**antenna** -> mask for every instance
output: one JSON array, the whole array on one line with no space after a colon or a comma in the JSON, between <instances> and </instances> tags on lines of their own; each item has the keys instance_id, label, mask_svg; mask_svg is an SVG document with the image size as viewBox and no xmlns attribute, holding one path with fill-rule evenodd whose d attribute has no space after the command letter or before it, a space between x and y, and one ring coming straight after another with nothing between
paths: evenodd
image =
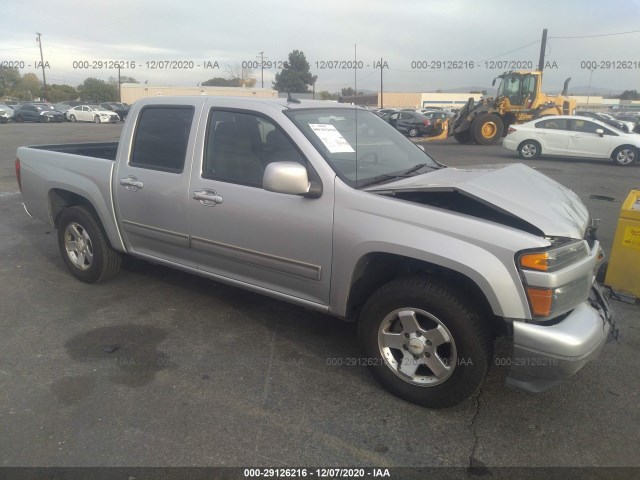
<instances>
[{"instance_id":1,"label":"antenna","mask_svg":"<svg viewBox=\"0 0 640 480\"><path fill-rule=\"evenodd\" d=\"M298 99L291 97L291 93L289 92L288 91L287 103L300 103L302 102Z\"/></svg>"}]
</instances>

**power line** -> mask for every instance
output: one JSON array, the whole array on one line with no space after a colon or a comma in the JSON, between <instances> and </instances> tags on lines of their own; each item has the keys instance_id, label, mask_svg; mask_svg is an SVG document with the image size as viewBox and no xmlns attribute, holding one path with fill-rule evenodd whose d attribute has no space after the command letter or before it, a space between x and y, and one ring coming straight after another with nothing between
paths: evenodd
<instances>
[{"instance_id":1,"label":"power line","mask_svg":"<svg viewBox=\"0 0 640 480\"><path fill-rule=\"evenodd\" d=\"M624 35L638 33L640 33L640 30L636 30L632 31L622 32L617 33L601 34L592 35L574 36L552 36L548 38L556 39L572 39L593 38L604 37Z\"/></svg>"}]
</instances>

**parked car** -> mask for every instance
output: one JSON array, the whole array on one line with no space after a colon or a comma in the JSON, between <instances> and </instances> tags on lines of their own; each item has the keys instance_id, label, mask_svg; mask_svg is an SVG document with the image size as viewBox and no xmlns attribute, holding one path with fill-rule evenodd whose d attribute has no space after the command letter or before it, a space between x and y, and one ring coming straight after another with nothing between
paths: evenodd
<instances>
[{"instance_id":1,"label":"parked car","mask_svg":"<svg viewBox=\"0 0 640 480\"><path fill-rule=\"evenodd\" d=\"M384 109L380 109L373 112L374 113L379 116L379 117L384 118L385 115L396 112L398 110L394 109L388 108L382 108Z\"/></svg>"},{"instance_id":2,"label":"parked car","mask_svg":"<svg viewBox=\"0 0 640 480\"><path fill-rule=\"evenodd\" d=\"M576 111L575 115L592 118L603 122L608 125L628 133L632 132L635 125L632 125L628 122L618 120L612 116L604 113L596 112L580 111Z\"/></svg>"},{"instance_id":3,"label":"parked car","mask_svg":"<svg viewBox=\"0 0 640 480\"><path fill-rule=\"evenodd\" d=\"M390 115L389 118L389 123L399 131L413 137L424 135L427 135L433 132L433 126L429 119L428 119L423 115L414 111L405 111L403 110Z\"/></svg>"},{"instance_id":4,"label":"parked car","mask_svg":"<svg viewBox=\"0 0 640 480\"><path fill-rule=\"evenodd\" d=\"M624 132L593 118L577 116L549 116L534 121L510 127L506 136L503 141L503 146L508 149L517 151L523 159L533 159L543 155L567 156L574 157L611 159L617 165L629 165L637 161L640 147L640 135Z\"/></svg>"},{"instance_id":5,"label":"parked car","mask_svg":"<svg viewBox=\"0 0 640 480\"><path fill-rule=\"evenodd\" d=\"M125 120L128 114L130 107L122 103L116 102L106 102L98 105L108 111L115 112L119 117L121 121Z\"/></svg>"},{"instance_id":6,"label":"parked car","mask_svg":"<svg viewBox=\"0 0 640 480\"><path fill-rule=\"evenodd\" d=\"M9 106L4 104L0 104L0 123L6 123L13 119L14 113L14 109Z\"/></svg>"},{"instance_id":7,"label":"parked car","mask_svg":"<svg viewBox=\"0 0 640 480\"><path fill-rule=\"evenodd\" d=\"M65 115L65 120L66 118L66 112L73 107L69 105L64 103L57 103L53 105L54 109Z\"/></svg>"},{"instance_id":8,"label":"parked car","mask_svg":"<svg viewBox=\"0 0 640 480\"><path fill-rule=\"evenodd\" d=\"M54 109L53 105L42 103L37 103L27 103L21 104L18 108L14 110L14 120L19 123L26 122L63 122L65 118L63 114Z\"/></svg>"},{"instance_id":9,"label":"parked car","mask_svg":"<svg viewBox=\"0 0 640 480\"><path fill-rule=\"evenodd\" d=\"M79 105L67 110L66 115L67 119L72 122L81 121L100 123L115 123L120 121L119 116L115 113L96 105Z\"/></svg>"}]
</instances>

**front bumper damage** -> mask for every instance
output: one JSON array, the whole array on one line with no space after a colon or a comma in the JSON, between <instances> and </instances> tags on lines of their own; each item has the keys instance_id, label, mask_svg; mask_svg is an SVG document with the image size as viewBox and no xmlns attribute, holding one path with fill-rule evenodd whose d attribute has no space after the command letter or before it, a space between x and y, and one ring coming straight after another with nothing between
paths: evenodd
<instances>
[{"instance_id":1,"label":"front bumper damage","mask_svg":"<svg viewBox=\"0 0 640 480\"><path fill-rule=\"evenodd\" d=\"M529 392L536 393L541 392L558 384L564 379L574 374L588 362L598 357L608 338L613 337L618 338L618 332L614 322L614 314L604 289L599 284L594 284L588 300L575 308L558 323L548 325L528 323L517 321L513 322L513 352L510 362L510 369L506 381L508 385Z\"/></svg>"}]
</instances>

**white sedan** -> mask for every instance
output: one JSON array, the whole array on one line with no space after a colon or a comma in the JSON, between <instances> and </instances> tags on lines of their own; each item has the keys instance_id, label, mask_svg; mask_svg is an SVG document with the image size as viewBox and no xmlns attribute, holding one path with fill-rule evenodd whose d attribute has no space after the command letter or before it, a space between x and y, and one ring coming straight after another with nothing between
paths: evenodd
<instances>
[{"instance_id":1,"label":"white sedan","mask_svg":"<svg viewBox=\"0 0 640 480\"><path fill-rule=\"evenodd\" d=\"M114 112L109 111L95 105L79 105L68 110L65 114L68 120L72 122L79 121L85 121L99 123L114 123L120 121L119 116Z\"/></svg>"},{"instance_id":2,"label":"white sedan","mask_svg":"<svg viewBox=\"0 0 640 480\"><path fill-rule=\"evenodd\" d=\"M504 147L518 152L523 159L533 159L542 155L546 155L610 159L618 165L629 165L637 161L640 148L640 135L633 133L624 132L592 118L576 116L547 116L524 124L511 126L503 142Z\"/></svg>"}]
</instances>

